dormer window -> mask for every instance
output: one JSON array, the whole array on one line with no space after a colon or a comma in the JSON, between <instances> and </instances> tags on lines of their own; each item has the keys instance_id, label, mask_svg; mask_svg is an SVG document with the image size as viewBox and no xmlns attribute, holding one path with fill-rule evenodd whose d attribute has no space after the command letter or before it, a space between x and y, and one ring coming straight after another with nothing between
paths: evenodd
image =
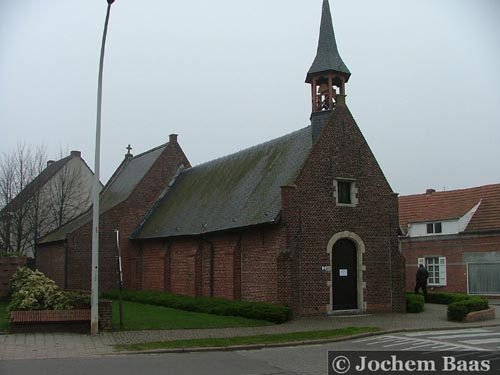
<instances>
[{"instance_id":1,"label":"dormer window","mask_svg":"<svg viewBox=\"0 0 500 375\"><path fill-rule=\"evenodd\" d=\"M427 223L427 234L438 234L442 233L442 223L440 222L436 222L434 223Z\"/></svg>"}]
</instances>

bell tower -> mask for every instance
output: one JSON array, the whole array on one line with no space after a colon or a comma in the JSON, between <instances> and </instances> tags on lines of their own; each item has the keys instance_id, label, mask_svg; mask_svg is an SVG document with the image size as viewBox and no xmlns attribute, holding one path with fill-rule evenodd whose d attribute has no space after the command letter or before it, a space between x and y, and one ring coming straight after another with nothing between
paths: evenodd
<instances>
[{"instance_id":1,"label":"bell tower","mask_svg":"<svg viewBox=\"0 0 500 375\"><path fill-rule=\"evenodd\" d=\"M329 4L328 0L323 0L322 13L317 53L315 58L307 74L305 82L311 84L311 91L312 113L328 111L333 110L338 100L345 97L345 83L348 81L351 74L341 58L337 48Z\"/></svg>"}]
</instances>

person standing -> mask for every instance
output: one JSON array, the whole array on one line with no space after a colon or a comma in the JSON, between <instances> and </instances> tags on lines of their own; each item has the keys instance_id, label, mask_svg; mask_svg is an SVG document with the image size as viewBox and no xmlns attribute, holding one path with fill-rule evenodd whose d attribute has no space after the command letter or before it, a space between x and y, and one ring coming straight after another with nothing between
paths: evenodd
<instances>
[{"instance_id":1,"label":"person standing","mask_svg":"<svg viewBox=\"0 0 500 375\"><path fill-rule=\"evenodd\" d=\"M427 282L429 275L429 273L422 263L420 264L416 274L416 283L414 293L418 294L420 287L423 291L424 299L427 295Z\"/></svg>"}]
</instances>

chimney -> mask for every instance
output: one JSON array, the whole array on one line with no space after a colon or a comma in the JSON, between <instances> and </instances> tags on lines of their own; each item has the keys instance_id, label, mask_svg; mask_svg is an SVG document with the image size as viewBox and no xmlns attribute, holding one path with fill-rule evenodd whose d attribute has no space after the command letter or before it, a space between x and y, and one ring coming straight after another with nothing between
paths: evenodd
<instances>
[{"instance_id":1,"label":"chimney","mask_svg":"<svg viewBox=\"0 0 500 375\"><path fill-rule=\"evenodd\" d=\"M47 167L48 167L52 164L56 162L53 160L48 160L47 163Z\"/></svg>"},{"instance_id":2,"label":"chimney","mask_svg":"<svg viewBox=\"0 0 500 375\"><path fill-rule=\"evenodd\" d=\"M177 144L175 143L177 143L177 139L178 135L176 134L170 134L169 137L169 143Z\"/></svg>"},{"instance_id":3,"label":"chimney","mask_svg":"<svg viewBox=\"0 0 500 375\"><path fill-rule=\"evenodd\" d=\"M427 189L426 191L426 195L431 195L437 191L434 189Z\"/></svg>"},{"instance_id":4,"label":"chimney","mask_svg":"<svg viewBox=\"0 0 500 375\"><path fill-rule=\"evenodd\" d=\"M70 153L70 154L72 157L76 157L80 158L81 156L81 151L73 150Z\"/></svg>"}]
</instances>

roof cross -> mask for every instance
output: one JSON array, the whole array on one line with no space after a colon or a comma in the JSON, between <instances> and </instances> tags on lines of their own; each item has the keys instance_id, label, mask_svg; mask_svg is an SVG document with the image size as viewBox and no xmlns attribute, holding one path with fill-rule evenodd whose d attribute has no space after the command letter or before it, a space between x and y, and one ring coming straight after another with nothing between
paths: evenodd
<instances>
[{"instance_id":1,"label":"roof cross","mask_svg":"<svg viewBox=\"0 0 500 375\"><path fill-rule=\"evenodd\" d=\"M132 155L131 152L132 148L130 144L128 144L127 148L126 146L127 152L126 156L127 154L127 156Z\"/></svg>"}]
</instances>

